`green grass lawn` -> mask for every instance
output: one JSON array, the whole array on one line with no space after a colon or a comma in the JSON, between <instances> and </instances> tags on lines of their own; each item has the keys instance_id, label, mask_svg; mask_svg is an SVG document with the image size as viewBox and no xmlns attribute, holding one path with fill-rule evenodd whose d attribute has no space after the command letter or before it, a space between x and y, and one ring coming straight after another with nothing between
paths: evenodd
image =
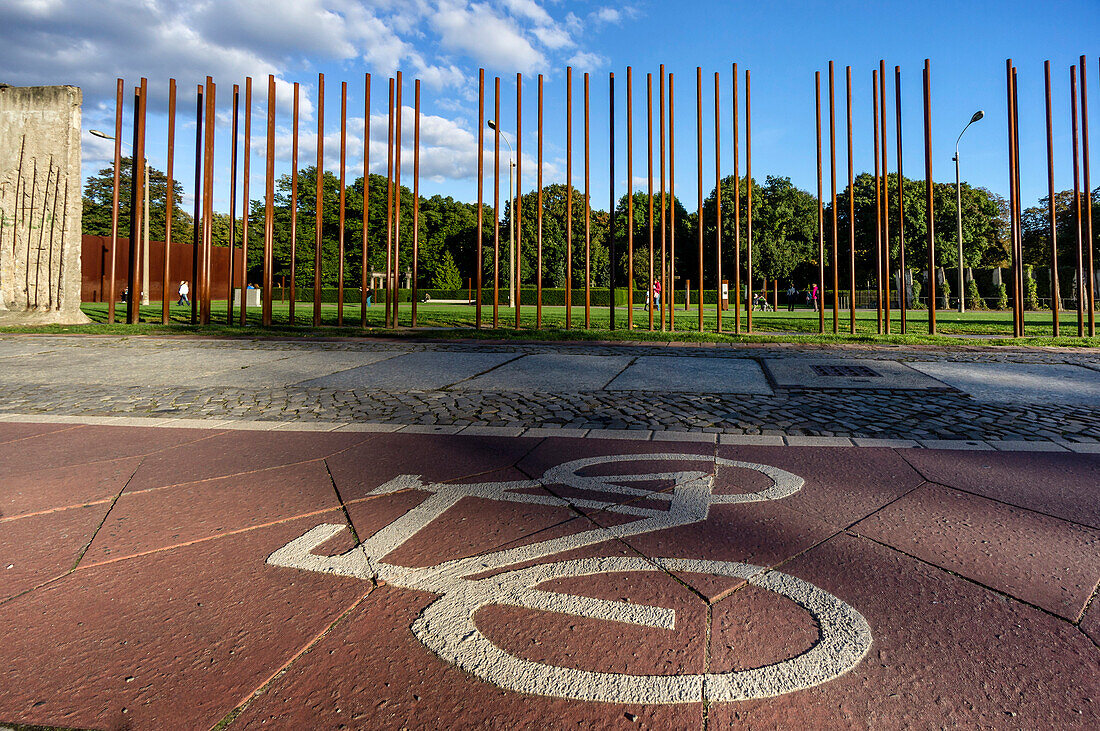
<instances>
[{"instance_id":1,"label":"green grass lawn","mask_svg":"<svg viewBox=\"0 0 1100 731\"><path fill-rule=\"evenodd\" d=\"M833 335L832 311L826 311L826 334L818 334L818 315L809 309L753 313L753 335L747 335L747 312L741 311L742 336L733 336L734 316L732 309L723 313L723 334L716 334L717 317L713 305L704 309L703 333L698 332L698 309L676 309L674 332L660 332L659 318L654 321L655 332L649 332L649 313L639 306L634 309L634 330L628 330L626 306L616 307L616 331L609 331L610 315L608 306L591 308L589 328L585 328L584 306L572 307L571 326L567 331L564 306L542 307L542 330L536 330L536 307L523 305L519 331L515 331L515 310L501 306L498 311L498 328L493 327L493 306L482 306L482 330L475 330L475 307L464 305L418 304L418 327L431 329L432 337L529 339L743 341L830 343L844 342L919 343L948 345L964 343L1029 345L1100 346L1100 338L1077 338L1076 312L1061 313L1061 338L1051 338L1051 313L1044 311L1026 313L1026 338L1012 339L1011 312L978 311L961 314L953 310L937 312L939 336L928 336L928 311L914 310L907 312L907 334L901 335L899 312L892 312L892 335L878 335L875 310L857 310L854 336L850 331L849 312L839 312L837 335ZM273 302L273 326L262 328L260 308L249 308L247 327L238 326L239 312L235 312L234 325L227 325L225 301L212 303L212 324L207 326L189 326L190 308L172 306L169 325L161 324L161 305L157 303L140 308L141 321L139 325L108 324L106 303L85 303L81 309L93 320L93 325L4 328L5 332L51 332L133 334L276 335L280 336L333 337L372 334L424 336L424 330L411 331L411 303L400 303L400 330L384 329L384 308L380 303L366 309L366 331L360 328L360 305L345 304L341 327L335 303L321 305L321 327L312 326L312 303L297 303L295 325L290 322L288 303ZM118 320L125 319L125 307L120 304L115 313Z\"/></svg>"}]
</instances>

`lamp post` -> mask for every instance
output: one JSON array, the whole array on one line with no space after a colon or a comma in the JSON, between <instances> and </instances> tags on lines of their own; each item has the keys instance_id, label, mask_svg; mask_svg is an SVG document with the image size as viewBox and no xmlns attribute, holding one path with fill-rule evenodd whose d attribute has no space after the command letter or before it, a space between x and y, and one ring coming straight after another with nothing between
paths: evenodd
<instances>
[{"instance_id":1,"label":"lamp post","mask_svg":"<svg viewBox=\"0 0 1100 731\"><path fill-rule=\"evenodd\" d=\"M149 210L150 206L149 195L149 168L147 158L143 158L144 162L143 167L144 171L143 190L144 196L143 217L142 268L142 290L139 301L142 306L149 304L149 230ZM94 136L114 141L114 136L101 131L102 130L88 130ZM132 147L129 143L123 140L122 144ZM167 297L167 291L161 295ZM131 292L130 297L135 296Z\"/></svg>"},{"instance_id":2,"label":"lamp post","mask_svg":"<svg viewBox=\"0 0 1100 731\"><path fill-rule=\"evenodd\" d=\"M958 312L965 313L965 301L964 278L963 274L964 268L962 240L961 189L959 161L959 142L963 134L970 125L984 117L984 111L980 110L973 114L971 119L961 132L956 142L956 153L953 159L955 163L956 175L957 209L957 226L958 260L959 272L958 276L959 298L959 305Z\"/></svg>"},{"instance_id":3,"label":"lamp post","mask_svg":"<svg viewBox=\"0 0 1100 731\"><path fill-rule=\"evenodd\" d=\"M502 137L508 146L509 152L509 202L511 209L508 228L509 256L509 307L514 307L515 285L515 244L514 240L515 228L514 224L515 208L515 201L513 197L513 180L512 171L515 165L514 154L507 136L498 126L495 120L489 119L486 125L498 135Z\"/></svg>"}]
</instances>

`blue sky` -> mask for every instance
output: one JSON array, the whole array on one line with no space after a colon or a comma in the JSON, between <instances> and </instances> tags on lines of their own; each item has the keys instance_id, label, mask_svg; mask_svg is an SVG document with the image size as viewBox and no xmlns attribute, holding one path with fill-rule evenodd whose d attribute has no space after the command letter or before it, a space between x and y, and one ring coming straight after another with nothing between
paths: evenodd
<instances>
[{"instance_id":1,"label":"blue sky","mask_svg":"<svg viewBox=\"0 0 1100 731\"><path fill-rule=\"evenodd\" d=\"M384 173L386 82L399 67L405 75L405 183L411 183L412 78L422 78L422 194L444 193L466 201L475 199L477 69L484 66L490 91L494 75L502 76L502 128L515 132L515 72L524 72L523 189L534 186L536 129L536 75L545 75L545 182L563 181L565 164L565 66L574 66L574 185L583 185L583 72L591 73L592 193L594 205L606 209L608 198L608 72L617 76L616 193L626 192L626 66L634 67L635 184L645 179L645 76L663 63L676 77L676 191L690 210L696 197L695 73L703 67L704 182L708 192L713 180L713 72L721 72L723 175L732 173L730 63L753 71L753 176L786 175L805 190L816 190L812 73L837 64L838 190L846 177L844 66L852 65L855 171L872 170L871 73L880 59L902 68L906 174L923 178L921 71L925 57L932 63L933 178L952 181L955 138L977 108L987 113L962 140L963 179L1003 194L1007 189L1004 59L1012 57L1019 68L1022 180L1025 206L1047 192L1043 60L1052 63L1057 188L1071 187L1068 67L1086 53L1094 140L1100 109L1100 4L1089 2L730 2L610 4L561 0L420 0L365 2L340 0L9 0L0 5L0 81L20 85L70 83L84 88L84 175L107 164L112 144L88 135L86 130L113 128L115 77L122 76L131 90L143 74L150 82L149 159L164 169L168 78L179 83L176 176L189 188L194 142L194 87L209 73L218 84L217 207L228 207L229 102L232 85L254 76L252 197L262 195L263 131L268 73L277 77L277 170L287 171L290 152L290 83L302 82L301 160L314 159L317 72L326 73L326 168L337 169L341 80L349 83L349 177L362 174L363 73L373 74L371 170ZM890 165L895 167L892 78L888 84Z\"/></svg>"}]
</instances>

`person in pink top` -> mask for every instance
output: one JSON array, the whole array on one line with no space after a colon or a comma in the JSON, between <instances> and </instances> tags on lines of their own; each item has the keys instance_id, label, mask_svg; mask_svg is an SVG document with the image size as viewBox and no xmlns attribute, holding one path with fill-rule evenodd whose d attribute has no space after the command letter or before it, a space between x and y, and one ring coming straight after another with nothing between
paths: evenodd
<instances>
[{"instance_id":1,"label":"person in pink top","mask_svg":"<svg viewBox=\"0 0 1100 731\"><path fill-rule=\"evenodd\" d=\"M819 306L819 289L816 283L812 285L811 294L811 301L813 306L813 310L817 313Z\"/></svg>"}]
</instances>

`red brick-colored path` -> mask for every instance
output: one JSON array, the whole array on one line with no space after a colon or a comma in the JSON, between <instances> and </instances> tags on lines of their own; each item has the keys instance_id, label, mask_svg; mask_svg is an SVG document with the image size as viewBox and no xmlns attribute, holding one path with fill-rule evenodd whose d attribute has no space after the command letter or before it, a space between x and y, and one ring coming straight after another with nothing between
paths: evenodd
<instances>
[{"instance_id":1,"label":"red brick-colored path","mask_svg":"<svg viewBox=\"0 0 1100 731\"><path fill-rule=\"evenodd\" d=\"M82 728L245 728L590 727L698 728L755 727L1100 727L1100 455L853 448L744 447L586 439L238 431L0 423L0 722ZM678 453L770 465L804 478L802 490L780 500L713 505L705 521L618 538L611 531L643 518L612 506L586 505L591 491L551 484L519 490L526 495L563 497L571 506L464 497L384 558L395 567L421 567L605 531L606 538L519 565L608 557L701 559L776 568L835 596L866 618L872 645L849 672L812 687L757 700L660 704L585 701L506 690L442 659L420 642L411 627L439 595L382 581L268 564L270 555L321 523L346 526L313 553L332 557L367 539L432 497L425 489L377 490L398 475L419 475L424 483L489 483L533 479L565 461L605 455ZM473 617L479 632L515 658L556 668L639 676L679 676L767 667L803 655L819 640L815 618L793 601L743 580L670 568L554 578L538 587L550 593L675 610L675 628L662 629L503 604L483 605ZM712 464L714 494L754 493L767 485L760 472ZM631 461L631 472L699 469L667 458ZM660 496L616 496L612 502L652 513L668 505ZM656 481L637 485L656 492L671 487ZM616 466L599 465L590 474L616 474Z\"/></svg>"}]
</instances>

